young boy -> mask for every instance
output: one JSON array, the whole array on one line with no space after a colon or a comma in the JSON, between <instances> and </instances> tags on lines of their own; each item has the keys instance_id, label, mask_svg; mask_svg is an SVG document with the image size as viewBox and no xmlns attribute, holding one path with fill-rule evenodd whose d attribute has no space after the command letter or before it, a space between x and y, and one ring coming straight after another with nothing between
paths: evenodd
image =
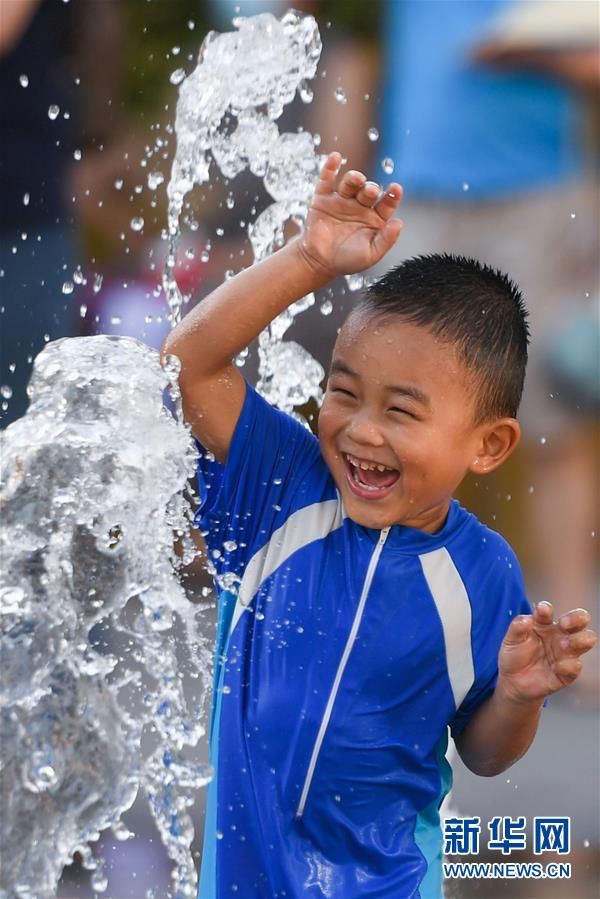
<instances>
[{"instance_id":1,"label":"young boy","mask_svg":"<svg viewBox=\"0 0 600 899\"><path fill-rule=\"evenodd\" d=\"M467 472L488 473L503 463L519 443L517 410L524 377L528 336L521 294L505 276L465 259L442 256L410 260L369 289L345 323L335 347L316 438L292 418L272 408L245 382L231 360L290 304L338 275L360 271L377 263L399 236L401 222L392 218L402 195L398 183L382 192L359 172L349 171L337 182L341 156L333 153L323 167L302 236L218 288L171 333L163 351L180 357L184 412L203 450L199 465L201 504L199 518L220 592L211 747L215 778L209 790L199 897L350 899L441 899L441 837L438 808L452 781L445 755L449 727L461 757L472 771L487 777L502 772L524 754L533 739L544 698L575 680L581 669L580 656L595 644L587 612L578 608L554 623L551 605L540 603L531 615L516 558L504 540L459 506L451 497Z\"/></svg>"}]
</instances>

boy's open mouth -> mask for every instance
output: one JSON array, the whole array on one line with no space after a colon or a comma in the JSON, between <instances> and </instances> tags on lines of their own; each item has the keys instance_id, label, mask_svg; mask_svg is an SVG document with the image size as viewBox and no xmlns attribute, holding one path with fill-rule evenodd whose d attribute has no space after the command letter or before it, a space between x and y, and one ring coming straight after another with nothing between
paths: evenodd
<instances>
[{"instance_id":1,"label":"boy's open mouth","mask_svg":"<svg viewBox=\"0 0 600 899\"><path fill-rule=\"evenodd\" d=\"M396 469L368 460L361 459L345 452L343 456L346 468L347 478L350 488L355 495L369 499L381 499L388 494L399 479L400 472Z\"/></svg>"}]
</instances>

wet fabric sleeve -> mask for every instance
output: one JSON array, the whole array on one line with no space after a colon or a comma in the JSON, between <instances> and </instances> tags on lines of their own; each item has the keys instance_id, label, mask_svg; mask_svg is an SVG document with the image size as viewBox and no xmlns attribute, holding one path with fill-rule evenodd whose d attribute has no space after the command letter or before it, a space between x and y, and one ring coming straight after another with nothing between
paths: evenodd
<instances>
[{"instance_id":1,"label":"wet fabric sleeve","mask_svg":"<svg viewBox=\"0 0 600 899\"><path fill-rule=\"evenodd\" d=\"M247 383L245 401L233 435L226 463L221 464L199 444L198 472L200 495L200 505L195 520L206 541L210 562L218 572L224 569L234 573L267 541L272 533L298 508L310 501L310 488L316 472L324 466L316 437L297 420L273 407Z\"/></svg>"},{"instance_id":2,"label":"wet fabric sleeve","mask_svg":"<svg viewBox=\"0 0 600 899\"><path fill-rule=\"evenodd\" d=\"M450 732L454 739L462 732L478 709L494 692L498 676L498 656L502 641L514 617L523 614L531 614L531 607L525 593L523 578L517 558L508 545L502 540L500 554L488 570L481 603L477 605L473 603L472 646L475 680L450 723Z\"/></svg>"}]
</instances>

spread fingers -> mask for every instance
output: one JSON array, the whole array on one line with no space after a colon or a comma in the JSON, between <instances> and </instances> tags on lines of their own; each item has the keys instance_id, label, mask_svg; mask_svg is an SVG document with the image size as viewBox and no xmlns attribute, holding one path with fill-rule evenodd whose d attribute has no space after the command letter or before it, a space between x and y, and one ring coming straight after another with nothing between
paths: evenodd
<instances>
[{"instance_id":1,"label":"spread fingers","mask_svg":"<svg viewBox=\"0 0 600 899\"><path fill-rule=\"evenodd\" d=\"M560 641L561 648L570 655L577 656L589 651L595 646L597 640L596 635L592 630L587 630L562 637Z\"/></svg>"},{"instance_id":2,"label":"spread fingers","mask_svg":"<svg viewBox=\"0 0 600 899\"><path fill-rule=\"evenodd\" d=\"M338 194L345 199L351 199L360 195L367 179L364 174L355 170L350 170L343 175L337 188Z\"/></svg>"},{"instance_id":3,"label":"spread fingers","mask_svg":"<svg viewBox=\"0 0 600 899\"><path fill-rule=\"evenodd\" d=\"M559 620L559 625L561 630L566 633L571 633L582 630L590 624L591 617L585 609L578 608L562 615Z\"/></svg>"},{"instance_id":4,"label":"spread fingers","mask_svg":"<svg viewBox=\"0 0 600 899\"><path fill-rule=\"evenodd\" d=\"M327 158L321 169L315 190L315 194L331 194L335 188L336 179L342 162L342 158L341 154L337 152L332 152Z\"/></svg>"},{"instance_id":5,"label":"spread fingers","mask_svg":"<svg viewBox=\"0 0 600 899\"><path fill-rule=\"evenodd\" d=\"M361 188L356 195L356 199L363 205L367 207L373 207L377 201L381 194L381 187L375 182L365 180Z\"/></svg>"},{"instance_id":6,"label":"spread fingers","mask_svg":"<svg viewBox=\"0 0 600 899\"><path fill-rule=\"evenodd\" d=\"M389 220L397 209L402 198L403 190L400 184L396 183L392 183L385 190L375 205L375 209L383 220Z\"/></svg>"}]
</instances>

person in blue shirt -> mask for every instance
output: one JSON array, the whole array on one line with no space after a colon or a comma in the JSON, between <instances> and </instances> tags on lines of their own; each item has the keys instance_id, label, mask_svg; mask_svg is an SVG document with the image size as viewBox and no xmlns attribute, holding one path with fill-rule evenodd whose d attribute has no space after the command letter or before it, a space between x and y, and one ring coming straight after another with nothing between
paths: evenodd
<instances>
[{"instance_id":1,"label":"person in blue shirt","mask_svg":"<svg viewBox=\"0 0 600 899\"><path fill-rule=\"evenodd\" d=\"M342 156L333 152L323 166L302 235L282 249L218 287L173 330L162 351L180 357L183 410L201 447L199 521L220 597L210 750L216 775L209 789L199 897L350 899L356 897L441 899L440 804L452 781L445 755L449 729L468 768L486 777L500 773L522 756L534 738L544 698L574 681L582 669L581 655L596 643L587 612L577 608L555 621L551 604L528 605L517 560L507 543L451 498L467 471L486 473L499 467L518 445L520 429L516 417L525 371L528 331L522 296L506 276L469 258L440 255L408 260L370 287L346 320L335 346L316 438L295 419L273 408L246 383L231 360L291 303L340 275L361 271L379 261L397 240L402 224L394 217L402 192L395 182L384 191L357 170L338 177Z\"/></svg>"}]
</instances>

